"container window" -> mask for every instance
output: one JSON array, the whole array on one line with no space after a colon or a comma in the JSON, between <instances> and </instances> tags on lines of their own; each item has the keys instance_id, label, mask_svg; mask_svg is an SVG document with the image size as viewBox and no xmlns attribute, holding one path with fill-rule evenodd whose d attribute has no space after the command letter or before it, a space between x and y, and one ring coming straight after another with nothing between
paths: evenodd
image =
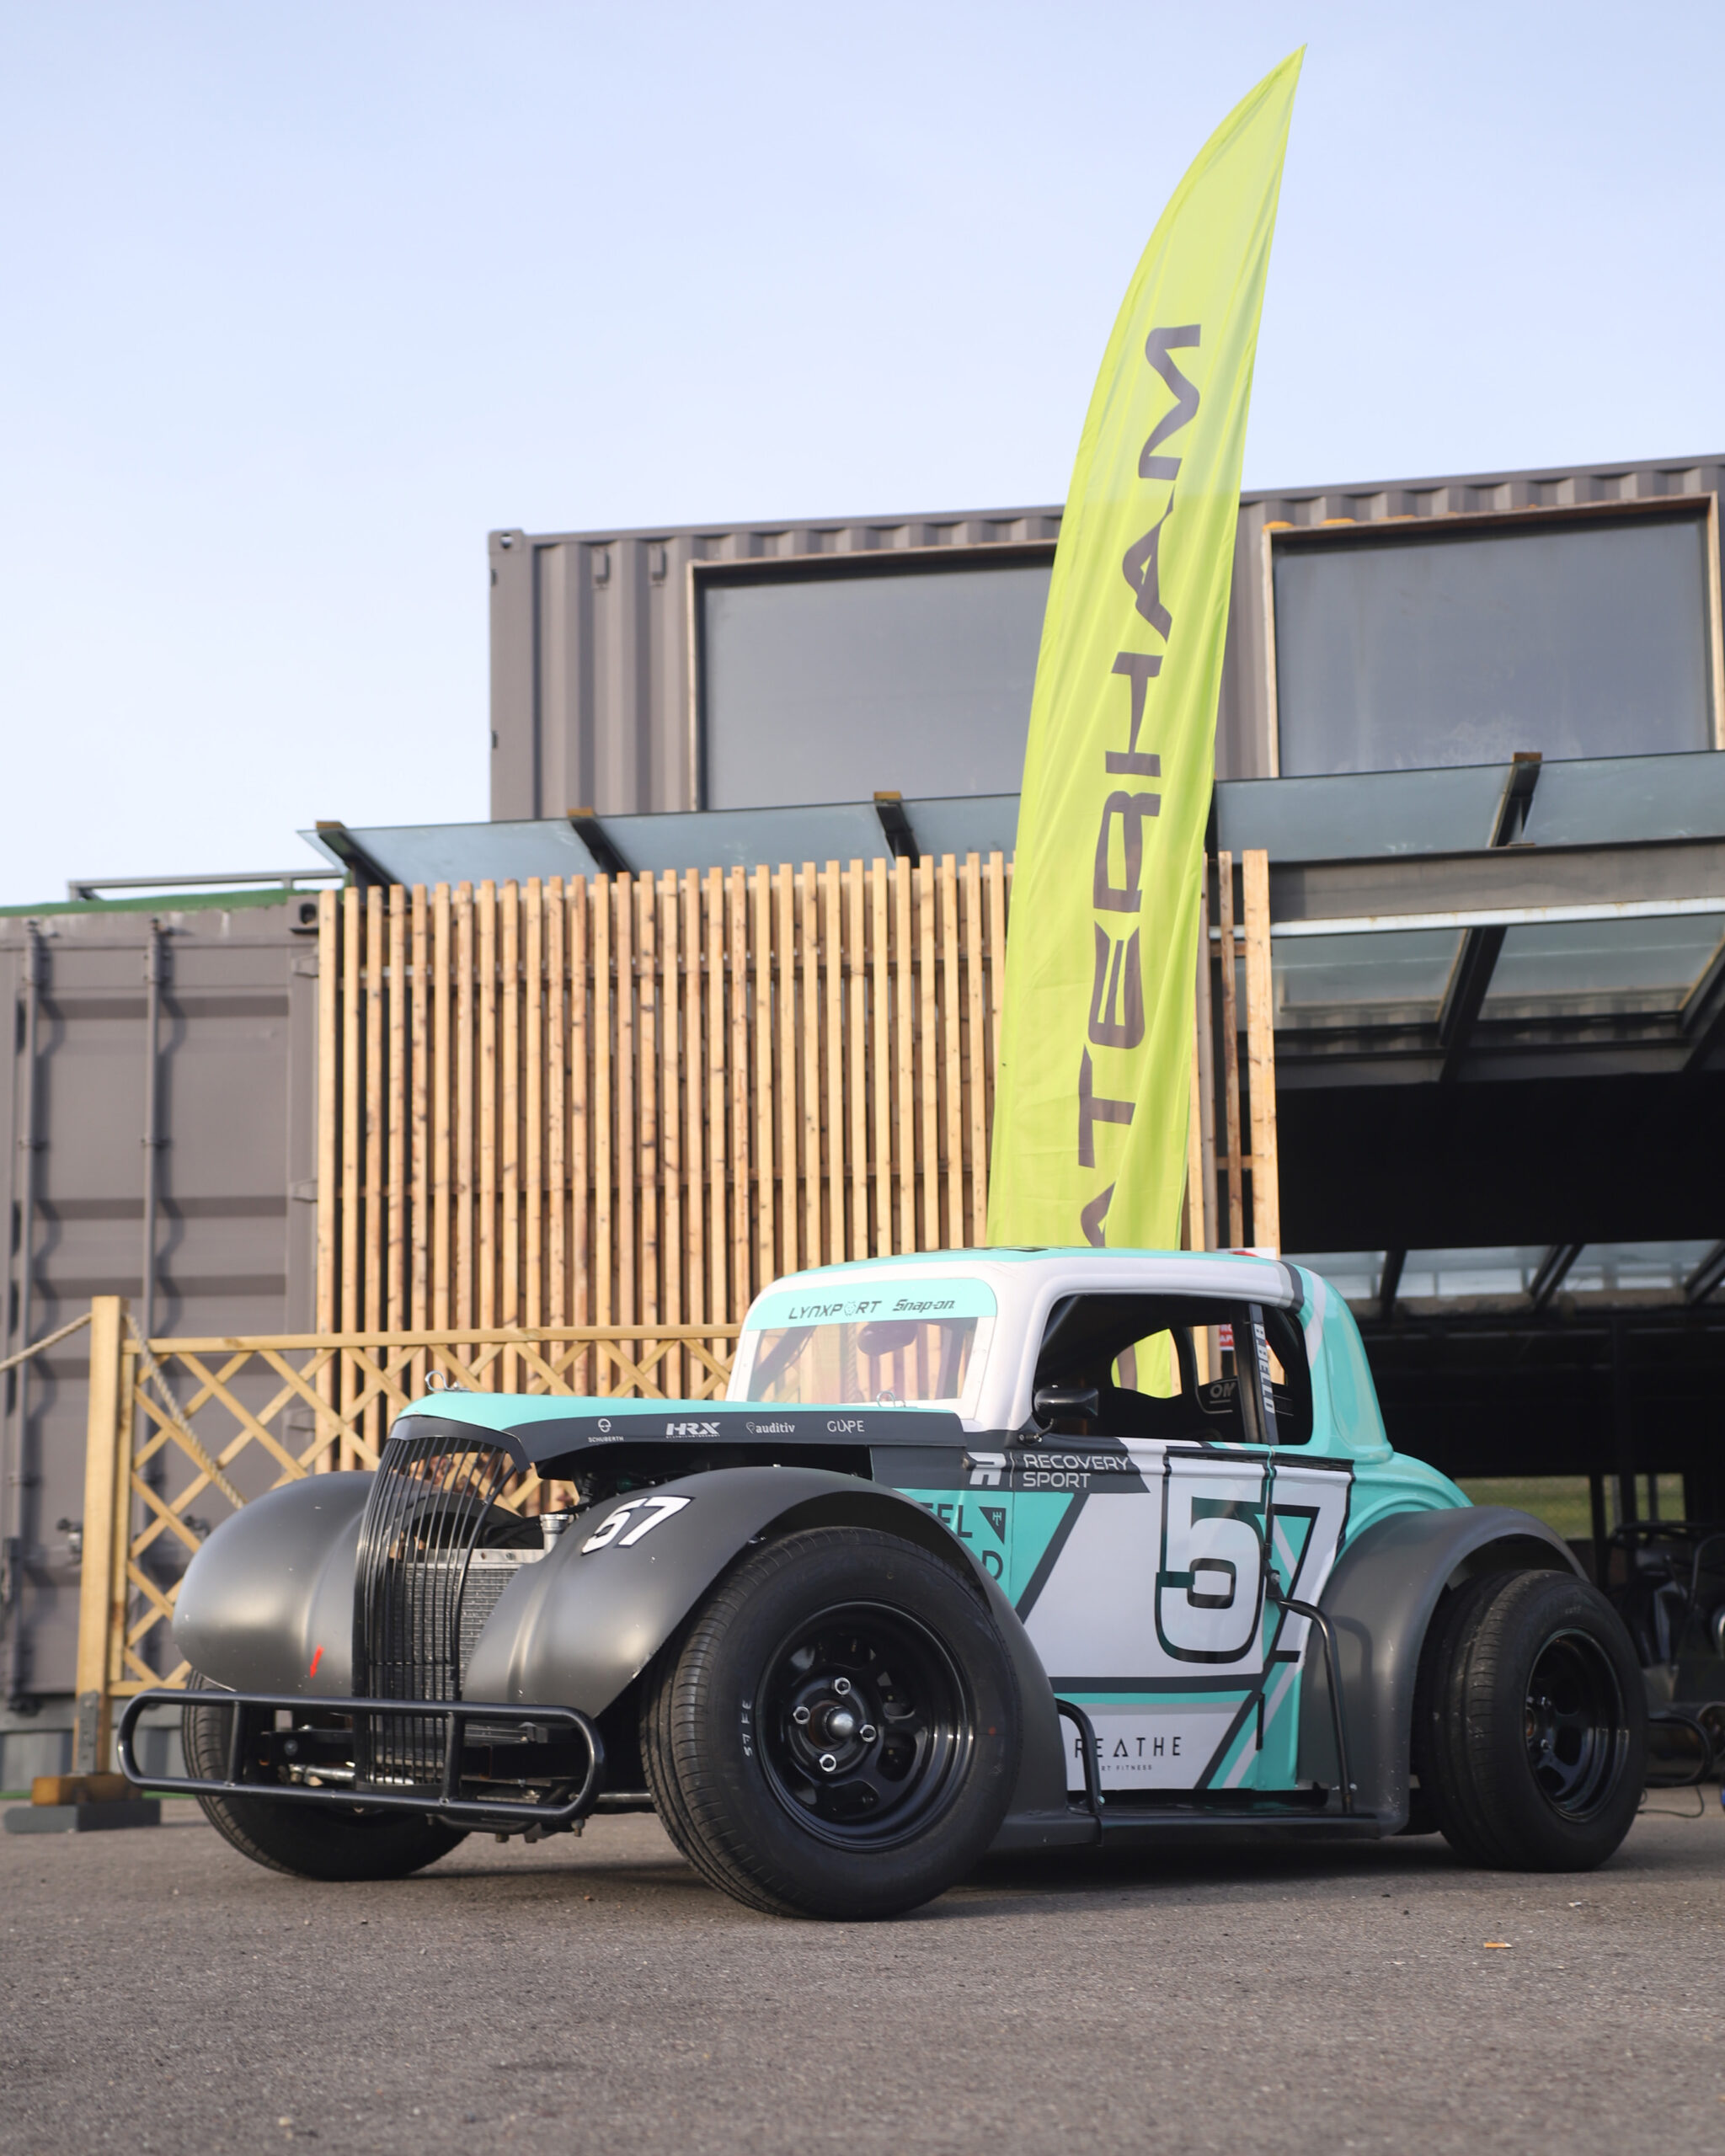
<instances>
[{"instance_id":1,"label":"container window","mask_svg":"<svg viewBox=\"0 0 1725 2156\"><path fill-rule=\"evenodd\" d=\"M1435 533L1361 534L1274 545L1274 593L1279 762L1283 774L1334 773L1488 763L1527 750L1555 759L1704 750L1712 744L1706 523L1690 513Z\"/></svg>"}]
</instances>

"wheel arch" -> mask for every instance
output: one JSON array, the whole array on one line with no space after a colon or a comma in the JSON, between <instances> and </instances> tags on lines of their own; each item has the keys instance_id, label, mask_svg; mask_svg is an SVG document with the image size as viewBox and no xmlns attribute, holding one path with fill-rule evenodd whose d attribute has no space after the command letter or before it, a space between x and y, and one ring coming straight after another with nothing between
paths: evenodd
<instances>
[{"instance_id":1,"label":"wheel arch","mask_svg":"<svg viewBox=\"0 0 1725 2156\"><path fill-rule=\"evenodd\" d=\"M1486 1572L1531 1570L1582 1572L1566 1542L1534 1516L1504 1507L1456 1508L1394 1513L1374 1523L1343 1547L1319 1600L1336 1636L1344 1730L1357 1809L1393 1833L1407 1822L1413 1696L1426 1639L1445 1594ZM1319 1642L1313 1639L1300 1693L1298 1772L1302 1781L1338 1781L1327 1669Z\"/></svg>"}]
</instances>

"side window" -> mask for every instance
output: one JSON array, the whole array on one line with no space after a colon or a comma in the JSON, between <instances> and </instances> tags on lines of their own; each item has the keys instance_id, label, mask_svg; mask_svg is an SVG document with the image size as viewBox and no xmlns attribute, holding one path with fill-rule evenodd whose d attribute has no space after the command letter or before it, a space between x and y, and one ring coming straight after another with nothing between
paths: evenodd
<instances>
[{"instance_id":1,"label":"side window","mask_svg":"<svg viewBox=\"0 0 1725 2156\"><path fill-rule=\"evenodd\" d=\"M1302 1334L1293 1311L1210 1299L1097 1293L1064 1298L1049 1313L1034 1380L1048 1427L1065 1433L1204 1444L1261 1444L1260 1416L1274 1421L1274 1442L1281 1447L1309 1444L1312 1428L1311 1389ZM1258 1378L1259 1326L1270 1387L1261 1412L1255 1406L1263 1395ZM1095 1392L1093 1415L1085 1396Z\"/></svg>"}]
</instances>

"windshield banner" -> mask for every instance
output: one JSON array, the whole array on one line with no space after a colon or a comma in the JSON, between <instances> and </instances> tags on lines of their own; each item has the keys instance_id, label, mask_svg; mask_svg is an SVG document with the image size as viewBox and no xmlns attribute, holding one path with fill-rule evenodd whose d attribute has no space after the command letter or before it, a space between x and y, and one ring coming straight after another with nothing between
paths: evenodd
<instances>
[{"instance_id":1,"label":"windshield banner","mask_svg":"<svg viewBox=\"0 0 1725 2156\"><path fill-rule=\"evenodd\" d=\"M1019 815L988 1209L991 1244L1174 1247L1179 1240L1192 1062L1199 878L1214 774L1214 733L1237 524L1240 474L1258 329L1300 52L1267 77L1222 123L1186 173L1151 237L1114 325L1081 436L1055 562L1037 671Z\"/></svg>"},{"instance_id":2,"label":"windshield banner","mask_svg":"<svg viewBox=\"0 0 1725 2156\"><path fill-rule=\"evenodd\" d=\"M762 1294L750 1308L745 1330L756 1331L823 1324L864 1324L885 1320L929 1322L995 1315L996 1299L986 1283L975 1279L931 1278L832 1284L817 1291L809 1289L773 1289Z\"/></svg>"}]
</instances>

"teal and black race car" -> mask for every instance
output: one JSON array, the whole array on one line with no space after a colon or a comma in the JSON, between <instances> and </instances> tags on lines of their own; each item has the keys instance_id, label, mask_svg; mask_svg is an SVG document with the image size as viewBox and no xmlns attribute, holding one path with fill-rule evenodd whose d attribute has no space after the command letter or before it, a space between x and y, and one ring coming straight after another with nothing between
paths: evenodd
<instances>
[{"instance_id":1,"label":"teal and black race car","mask_svg":"<svg viewBox=\"0 0 1725 2156\"><path fill-rule=\"evenodd\" d=\"M1646 1776L1644 1681L1624 1625L1555 1534L1526 1513L1483 1507L1387 1443L1359 1333L1339 1295L1311 1272L1254 1255L1055 1250L943 1253L836 1266L780 1280L752 1305L723 1402L435 1392L398 1417L377 1472L296 1481L246 1507L208 1538L184 1579L174 1636L211 1696L185 1707L184 1779L227 1839L262 1863L322 1879L407 1874L477 1829L539 1838L606 1811L654 1808L677 1845L712 1884L760 1910L834 1918L887 1917L937 1895L987 1854L1253 1828L1283 1838L1439 1832L1470 1861L1530 1870L1589 1868L1612 1854L1633 1818ZM530 1517L498 1502L531 1470L561 1508ZM121 1732L128 1772L137 1716L159 1693L134 1701Z\"/></svg>"}]
</instances>

